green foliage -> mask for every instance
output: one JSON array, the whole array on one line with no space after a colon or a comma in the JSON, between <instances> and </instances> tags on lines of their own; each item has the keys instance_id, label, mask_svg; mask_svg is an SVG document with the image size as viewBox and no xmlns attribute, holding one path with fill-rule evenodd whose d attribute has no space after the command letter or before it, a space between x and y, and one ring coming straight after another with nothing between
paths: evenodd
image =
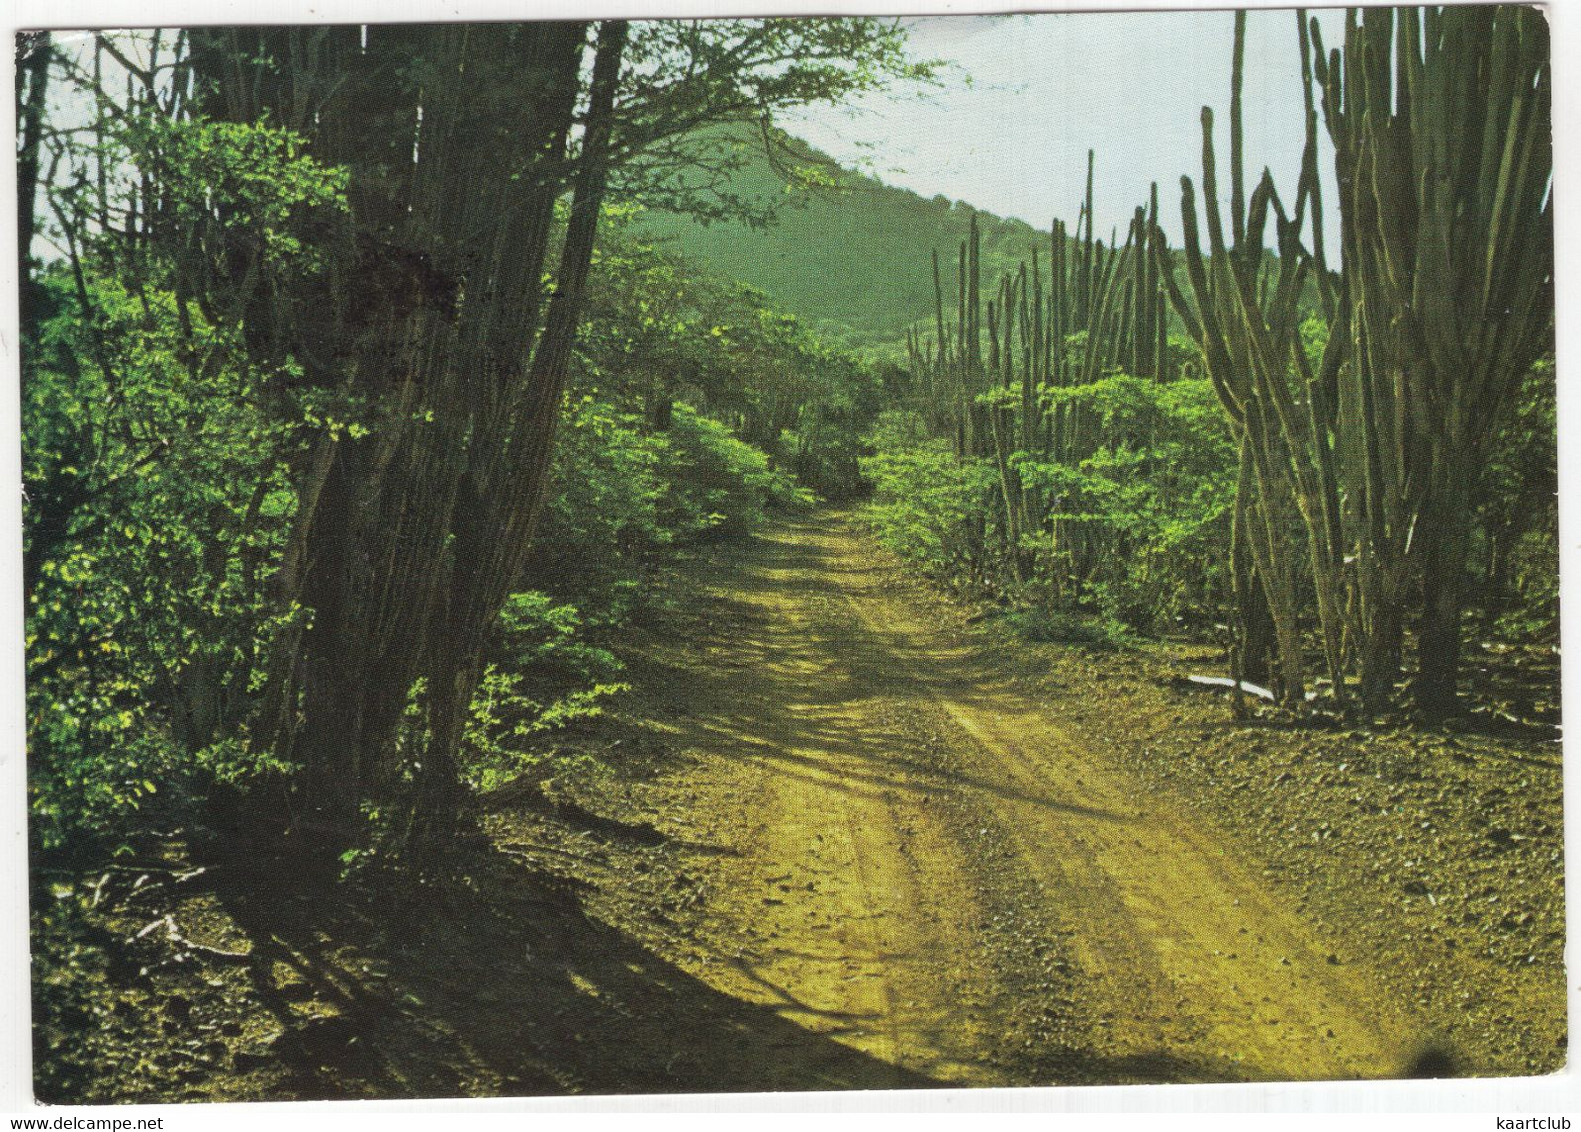
<instances>
[{"instance_id":1,"label":"green foliage","mask_svg":"<svg viewBox=\"0 0 1581 1132\"><path fill-rule=\"evenodd\" d=\"M484 792L509 783L543 759L542 735L600 715L603 700L629 688L615 680L624 667L612 652L589 642L579 610L536 590L512 595L501 614L498 639L472 702L462 744L465 778L473 788Z\"/></svg>"},{"instance_id":2,"label":"green foliage","mask_svg":"<svg viewBox=\"0 0 1581 1132\"><path fill-rule=\"evenodd\" d=\"M221 738L244 715L274 639L298 614L271 601L266 590L295 507L283 458L300 429L261 407L260 387L270 379L242 362L235 333L189 310L184 321L171 294L146 288L134 296L115 280L93 280L88 319L75 295L61 297L57 317L42 329L23 394L25 519L29 582L27 630L32 788L37 835L44 845L57 844L73 822L100 829L145 805L161 783L170 792L201 773L226 778L273 765L270 755Z\"/></svg>"},{"instance_id":3,"label":"green foliage","mask_svg":"<svg viewBox=\"0 0 1581 1132\"><path fill-rule=\"evenodd\" d=\"M663 520L679 539L693 539L743 534L762 524L771 510L794 511L811 505L811 495L785 472L770 466L767 455L733 436L726 426L698 413L688 406L677 406L663 460L670 486L660 512Z\"/></svg>"},{"instance_id":4,"label":"green foliage","mask_svg":"<svg viewBox=\"0 0 1581 1132\"><path fill-rule=\"evenodd\" d=\"M1165 384L1118 374L1088 385L1051 390L1052 402L1079 406L1099 423L1104 439L1091 454L1074 465L1041 462L1018 453L1014 462L1025 483L1048 492L1055 500L1054 519L1093 527L1114 550L1099 557L1089 582L1091 603L1106 616L1143 632L1177 620L1201 622L1214 615L1215 597L1228 587L1216 548L1222 545L1234 492L1234 452L1223 427L1214 394L1207 380L1180 380Z\"/></svg>"},{"instance_id":5,"label":"green foliage","mask_svg":"<svg viewBox=\"0 0 1581 1132\"><path fill-rule=\"evenodd\" d=\"M132 115L118 134L130 161L165 190L158 221L180 237L179 267L202 272L190 278L216 284L236 271L238 253L252 260L247 270L284 275L278 282L288 282L292 274L317 271L327 265L324 237L332 231L345 231L347 172L324 166L307 155L303 137L263 120L255 123L170 119L157 114Z\"/></svg>"},{"instance_id":6,"label":"green foliage","mask_svg":"<svg viewBox=\"0 0 1581 1132\"><path fill-rule=\"evenodd\" d=\"M1112 618L1086 616L1059 609L1032 608L1005 612L1001 619L1017 634L1029 640L1074 645L1103 650L1122 648L1135 642L1134 634L1126 625Z\"/></svg>"},{"instance_id":7,"label":"green foliage","mask_svg":"<svg viewBox=\"0 0 1581 1132\"><path fill-rule=\"evenodd\" d=\"M981 511L992 488L991 469L980 463L958 463L946 441L927 438L921 423L913 414L892 411L881 414L869 442L875 452L861 460L861 472L873 483L873 496L866 515L878 540L891 551L943 580L954 581L970 566L970 542L965 536L968 517Z\"/></svg>"},{"instance_id":8,"label":"green foliage","mask_svg":"<svg viewBox=\"0 0 1581 1132\"><path fill-rule=\"evenodd\" d=\"M861 431L879 408L881 395L873 370L845 350L822 341L798 319L772 307L761 290L713 277L641 233L639 212L622 208L607 211L604 242L595 260L592 295L584 340L588 364L578 381L614 392L614 398L643 414L652 432L669 431L675 403L683 402L728 425L737 437L767 452L774 466L790 470L803 485L828 498L843 498L862 490L857 461Z\"/></svg>"},{"instance_id":9,"label":"green foliage","mask_svg":"<svg viewBox=\"0 0 1581 1132\"><path fill-rule=\"evenodd\" d=\"M588 393L568 403L535 555L526 572L535 583L576 598L603 623L618 623L626 617L647 569L674 545L747 533L763 524L771 513L800 510L811 504L811 495L784 470L772 466L764 452L738 439L725 425L684 404L675 407L669 429L657 433L648 428L641 416Z\"/></svg>"},{"instance_id":10,"label":"green foliage","mask_svg":"<svg viewBox=\"0 0 1581 1132\"><path fill-rule=\"evenodd\" d=\"M670 489L665 476L667 440L645 430L640 414L623 410L590 392L569 398L562 419L550 482L533 554L524 581L575 601L602 621L619 622L630 612L646 569L675 539L676 533L660 513Z\"/></svg>"},{"instance_id":11,"label":"green foliage","mask_svg":"<svg viewBox=\"0 0 1581 1132\"><path fill-rule=\"evenodd\" d=\"M1082 610L1099 620L1068 624L1125 625L1129 630L1150 631L1178 621L1201 623L1211 619L1228 584L1217 548L1226 534L1233 495L1235 458L1208 381L1183 379L1165 384L1118 373L1087 385L1044 390L1048 407L1076 407L1101 439L1087 457L1068 464L1018 450L1008 461L1022 483L1049 504L1048 521L1059 528L1024 532L1019 551L1032 565L1013 598L1054 616L1053 602L1075 603L1060 618ZM947 441L928 438L922 419L913 414L885 413L869 439L876 453L861 463L875 487L870 518L881 541L899 555L952 582L997 578L1000 589L1009 589L996 519L998 474L991 459L957 459ZM1072 543L1103 548L1073 588L1067 579ZM983 400L1012 406L1021 400L1018 388L983 394Z\"/></svg>"},{"instance_id":12,"label":"green foliage","mask_svg":"<svg viewBox=\"0 0 1581 1132\"><path fill-rule=\"evenodd\" d=\"M884 400L874 367L859 363L846 351L828 346L798 327L794 342L795 363L809 376L799 395L794 424L780 431L777 446L771 447L783 465L792 468L798 480L826 499L841 500L859 494L866 487L858 461L863 448L861 432L871 425Z\"/></svg>"},{"instance_id":13,"label":"green foliage","mask_svg":"<svg viewBox=\"0 0 1581 1132\"><path fill-rule=\"evenodd\" d=\"M1300 333L1302 349L1309 367L1314 374L1320 372L1322 367L1322 359L1329 340L1329 328L1327 322L1317 313L1308 316L1301 324Z\"/></svg>"}]
</instances>

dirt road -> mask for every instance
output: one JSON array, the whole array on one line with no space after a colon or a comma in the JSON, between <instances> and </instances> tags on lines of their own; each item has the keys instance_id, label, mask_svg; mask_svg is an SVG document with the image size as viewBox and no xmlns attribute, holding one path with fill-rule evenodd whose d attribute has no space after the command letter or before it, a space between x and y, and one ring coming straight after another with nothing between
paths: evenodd
<instances>
[{"instance_id":1,"label":"dirt road","mask_svg":"<svg viewBox=\"0 0 1581 1132\"><path fill-rule=\"evenodd\" d=\"M665 726L706 772L696 788L698 813L732 814L711 869L694 952L676 961L707 984L895 1067L898 1079L984 1084L1359 1078L1400 1075L1408 1055L1409 1026L1388 996L1272 894L1238 857L1236 846L1200 816L1133 781L1092 741L1061 723L1063 705L1021 691L962 631L892 582L847 519L825 515L765 534L710 575L720 613L682 712Z\"/></svg>"},{"instance_id":2,"label":"dirt road","mask_svg":"<svg viewBox=\"0 0 1581 1132\"><path fill-rule=\"evenodd\" d=\"M664 578L662 603L621 638L631 690L531 776L479 799L480 838L456 848L451 884L427 890L400 872L280 888L272 859L197 861L172 834L163 871L192 885L127 885L96 908L102 870L80 877L81 914L111 946L95 961L59 960L43 1095L75 1103L862 1089L1549 1073L1567 1055L1560 760L1550 746L1462 734L1229 725L1221 702L1175 688L1176 653L1145 649L1099 655L978 625L875 549L849 517L825 513L685 556ZM197 952L148 929L149 921L179 924ZM48 942L57 957L79 954L64 932Z\"/></svg>"}]
</instances>

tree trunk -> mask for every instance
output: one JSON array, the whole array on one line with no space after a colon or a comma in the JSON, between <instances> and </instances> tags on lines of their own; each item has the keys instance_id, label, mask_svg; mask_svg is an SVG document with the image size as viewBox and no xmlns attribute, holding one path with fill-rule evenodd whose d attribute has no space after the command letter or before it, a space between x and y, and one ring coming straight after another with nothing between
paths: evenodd
<instances>
[{"instance_id":1,"label":"tree trunk","mask_svg":"<svg viewBox=\"0 0 1581 1132\"><path fill-rule=\"evenodd\" d=\"M36 227L36 205L39 186L39 156L52 48L49 31L36 33L28 39L25 58L19 59L17 96L19 129L17 167L18 216L18 276L21 306L20 324L24 331L38 324L34 313L36 288L32 272L32 248Z\"/></svg>"},{"instance_id":2,"label":"tree trunk","mask_svg":"<svg viewBox=\"0 0 1581 1132\"><path fill-rule=\"evenodd\" d=\"M406 794L408 773L419 773L414 830L424 835L451 827L439 809L456 801L456 749L480 650L526 546L544 461L527 457L531 440L549 437L559 406L559 379L528 359L564 360L580 294L578 255L589 238L584 219L562 263L558 307L540 330L542 278L558 200L572 167L567 154L587 25L547 22L530 24L385 26L303 29L220 29L194 34L194 67L209 116L251 123L262 116L305 135L316 159L348 169L349 233L326 242L331 266L311 287L272 292L266 280L247 299L248 342L257 352L288 354L301 361L306 383L365 404L371 434L331 445L327 473L304 455L293 546L300 546L296 592L279 595L312 611L271 710L303 770L298 813L332 845L359 839L361 802ZM404 720L420 679L424 717L417 727ZM395 756L404 727L406 765Z\"/></svg>"},{"instance_id":3,"label":"tree trunk","mask_svg":"<svg viewBox=\"0 0 1581 1132\"><path fill-rule=\"evenodd\" d=\"M1400 671L1403 630L1401 615L1401 603L1397 601L1378 602L1371 611L1371 619L1361 639L1360 662L1360 691L1364 709L1373 716L1387 710Z\"/></svg>"},{"instance_id":4,"label":"tree trunk","mask_svg":"<svg viewBox=\"0 0 1581 1132\"><path fill-rule=\"evenodd\" d=\"M495 477L467 476L462 483L464 510L456 528L456 566L448 623L435 630L448 644L431 663L438 699L431 711L433 721L416 799L416 829L422 838L445 837L456 827L454 809L461 800L458 751L462 727L481 671L483 647L526 560L548 476L553 442L560 416L561 394L576 333L606 184L614 97L629 25L625 20L605 20L600 27L583 143L555 287L533 358L516 432Z\"/></svg>"},{"instance_id":5,"label":"tree trunk","mask_svg":"<svg viewBox=\"0 0 1581 1132\"><path fill-rule=\"evenodd\" d=\"M647 426L650 432L660 433L669 431L673 422L674 399L667 383L661 382L649 390L646 396L645 414Z\"/></svg>"},{"instance_id":6,"label":"tree trunk","mask_svg":"<svg viewBox=\"0 0 1581 1132\"><path fill-rule=\"evenodd\" d=\"M1470 549L1470 493L1465 486L1474 477L1471 472L1445 466L1435 497L1435 506L1424 517L1422 561L1423 608L1418 636L1418 667L1410 689L1414 706L1426 722L1437 723L1453 715L1457 707L1457 683L1461 645L1460 623L1464 598L1464 577ZM1461 463L1444 453L1439 456L1444 465Z\"/></svg>"}]
</instances>

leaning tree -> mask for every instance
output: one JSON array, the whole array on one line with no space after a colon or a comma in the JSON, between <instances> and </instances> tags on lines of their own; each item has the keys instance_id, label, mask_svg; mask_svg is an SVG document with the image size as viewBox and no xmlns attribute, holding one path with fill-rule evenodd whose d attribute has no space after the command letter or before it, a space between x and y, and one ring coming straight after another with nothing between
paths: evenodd
<instances>
[{"instance_id":1,"label":"leaning tree","mask_svg":"<svg viewBox=\"0 0 1581 1132\"><path fill-rule=\"evenodd\" d=\"M358 836L358 807L370 798L401 798L406 837L433 840L452 828L461 800L458 745L487 639L528 553L552 448L602 203L608 195L727 215L745 206L728 193L728 173L744 159L744 135L783 145L770 116L786 106L835 99L928 69L905 61L903 32L893 23L840 19L629 23L625 21L211 29L191 32L188 68L195 115L206 120L274 124L298 136L312 159L347 172L344 216L316 235L326 266L309 279L272 274L265 244L219 232L228 269L214 286L240 311L250 352L288 363L284 380L331 395L359 429L326 429L297 462L295 527L274 580L275 600L306 611L276 652L247 740L299 765L292 802L295 826L341 844Z\"/></svg>"}]
</instances>

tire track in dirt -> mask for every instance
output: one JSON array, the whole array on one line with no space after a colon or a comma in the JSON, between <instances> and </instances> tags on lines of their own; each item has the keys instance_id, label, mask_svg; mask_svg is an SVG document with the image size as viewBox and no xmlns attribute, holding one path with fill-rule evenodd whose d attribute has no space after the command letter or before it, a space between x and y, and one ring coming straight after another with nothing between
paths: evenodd
<instances>
[{"instance_id":1,"label":"tire track in dirt","mask_svg":"<svg viewBox=\"0 0 1581 1132\"><path fill-rule=\"evenodd\" d=\"M717 648L731 681L698 693L698 709L680 736L727 784L722 795L743 802L737 857L718 857L704 943L725 960L700 972L727 991L910 1072L957 1084L1234 1079L1326 1079L1396 1076L1405 1064L1404 1026L1386 996L1331 960L1332 952L1251 875L1219 831L1164 799L1145 793L1057 721L1058 705L1037 703L996 675L991 660L883 583L889 575L847 520L822 516L766 535L718 578L720 593L743 613L740 633Z\"/></svg>"},{"instance_id":2,"label":"tire track in dirt","mask_svg":"<svg viewBox=\"0 0 1581 1132\"><path fill-rule=\"evenodd\" d=\"M722 860L707 930L723 961L718 986L892 1064L948 1083L995 1083L980 1062L970 983L972 939L981 914L971 889L947 882L967 867L967 861L904 769L910 762L925 776L928 753L885 712L886 700L869 689L868 658L828 646L842 631L821 614L832 605L805 569L768 565L757 571L758 587L747 592L758 649L738 668L725 713L701 713L700 749L725 757L725 768L739 776L728 795L748 799L751 813L740 839L741 857ZM955 1009L952 1020L940 1016L941 998Z\"/></svg>"}]
</instances>

